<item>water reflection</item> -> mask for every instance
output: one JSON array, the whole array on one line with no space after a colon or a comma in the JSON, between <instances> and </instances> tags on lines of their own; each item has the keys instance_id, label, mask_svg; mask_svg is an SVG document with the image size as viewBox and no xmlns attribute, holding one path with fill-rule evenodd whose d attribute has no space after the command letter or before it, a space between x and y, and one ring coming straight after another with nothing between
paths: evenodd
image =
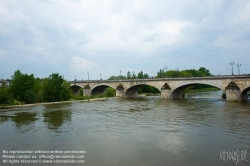
<instances>
[{"instance_id":1,"label":"water reflection","mask_svg":"<svg viewBox=\"0 0 250 166\"><path fill-rule=\"evenodd\" d=\"M67 105L53 105L51 106L46 106L46 109L44 113L43 112L44 121L49 129L57 129L61 127L64 123L72 121L71 120L72 112L68 109L64 109L67 108ZM70 106L69 104L68 106Z\"/></svg>"},{"instance_id":2,"label":"water reflection","mask_svg":"<svg viewBox=\"0 0 250 166\"><path fill-rule=\"evenodd\" d=\"M38 113L23 112L19 112L21 113L15 113L14 116L9 117L11 118L11 122L12 120L16 125L16 127L20 127L24 125L28 125L32 124L38 119L40 118L36 118L37 114Z\"/></svg>"},{"instance_id":3,"label":"water reflection","mask_svg":"<svg viewBox=\"0 0 250 166\"><path fill-rule=\"evenodd\" d=\"M4 115L0 115L0 124L3 123L4 123L4 122L9 120L9 117Z\"/></svg>"}]
</instances>

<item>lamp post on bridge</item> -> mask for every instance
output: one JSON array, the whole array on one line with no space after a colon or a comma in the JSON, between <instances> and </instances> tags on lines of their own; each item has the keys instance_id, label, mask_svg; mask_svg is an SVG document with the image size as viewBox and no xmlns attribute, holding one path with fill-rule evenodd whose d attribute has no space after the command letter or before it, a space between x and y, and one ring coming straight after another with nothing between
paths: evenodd
<instances>
[{"instance_id":1,"label":"lamp post on bridge","mask_svg":"<svg viewBox=\"0 0 250 166\"><path fill-rule=\"evenodd\" d=\"M75 85L76 83L76 77L78 76L75 76Z\"/></svg>"},{"instance_id":2,"label":"lamp post on bridge","mask_svg":"<svg viewBox=\"0 0 250 166\"><path fill-rule=\"evenodd\" d=\"M238 75L240 75L240 69L241 63L240 65L238 61L237 67L238 65Z\"/></svg>"},{"instance_id":3,"label":"lamp post on bridge","mask_svg":"<svg viewBox=\"0 0 250 166\"><path fill-rule=\"evenodd\" d=\"M87 73L88 75L88 82L89 80L89 72Z\"/></svg>"},{"instance_id":4,"label":"lamp post on bridge","mask_svg":"<svg viewBox=\"0 0 250 166\"><path fill-rule=\"evenodd\" d=\"M102 76L101 78L102 74L100 72L100 80L102 80Z\"/></svg>"},{"instance_id":5,"label":"lamp post on bridge","mask_svg":"<svg viewBox=\"0 0 250 166\"><path fill-rule=\"evenodd\" d=\"M121 72L122 72L120 68L120 80L121 78Z\"/></svg>"},{"instance_id":6,"label":"lamp post on bridge","mask_svg":"<svg viewBox=\"0 0 250 166\"><path fill-rule=\"evenodd\" d=\"M234 75L233 72L233 67L234 63L231 59L230 65L232 66L232 75Z\"/></svg>"}]
</instances>

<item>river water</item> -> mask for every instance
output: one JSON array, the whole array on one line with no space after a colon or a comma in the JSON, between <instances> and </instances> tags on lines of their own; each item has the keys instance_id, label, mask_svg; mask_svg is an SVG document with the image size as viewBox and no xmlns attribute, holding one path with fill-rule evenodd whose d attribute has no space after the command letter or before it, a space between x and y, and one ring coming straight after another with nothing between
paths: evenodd
<instances>
[{"instance_id":1,"label":"river water","mask_svg":"<svg viewBox=\"0 0 250 166\"><path fill-rule=\"evenodd\" d=\"M175 166L189 166L200 165L204 166L227 165L250 165L250 102L227 102L221 99L221 91L188 94L186 99L178 100L165 100L158 97L144 97L129 99L114 98L103 101L77 102L64 104L46 105L41 105L30 107L0 110L0 151L4 150L8 151L13 150L63 150L81 150L86 151L85 158L85 163L80 165L93 166L113 166L111 165L128 166L132 165L141 166L152 166L150 165L164 166L168 165ZM244 151L246 155L246 159L237 162L229 158L221 157L222 152L235 151L238 149L238 152ZM12 165L10 164L4 164L0 160L0 165ZM18 166L26 164L15 164Z\"/></svg>"}]
</instances>

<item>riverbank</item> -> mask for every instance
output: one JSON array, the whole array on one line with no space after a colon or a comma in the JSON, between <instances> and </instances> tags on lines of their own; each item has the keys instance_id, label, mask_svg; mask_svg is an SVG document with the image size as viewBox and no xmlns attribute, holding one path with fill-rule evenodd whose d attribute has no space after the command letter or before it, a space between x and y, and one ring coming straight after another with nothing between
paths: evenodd
<instances>
[{"instance_id":1,"label":"riverbank","mask_svg":"<svg viewBox=\"0 0 250 166\"><path fill-rule=\"evenodd\" d=\"M153 93L141 93L137 95L140 96L161 96L161 94L159 93L155 94Z\"/></svg>"},{"instance_id":2,"label":"riverbank","mask_svg":"<svg viewBox=\"0 0 250 166\"><path fill-rule=\"evenodd\" d=\"M96 101L100 101L107 100L108 98L108 97L106 98L95 98L91 99L77 100L64 101L56 102L48 102L42 103L26 104L13 105L5 106L0 106L0 109L18 108L24 107L28 107L40 105L46 105L61 104L66 103L79 102L83 102ZM114 98L120 98L118 97L111 97Z\"/></svg>"},{"instance_id":3,"label":"riverbank","mask_svg":"<svg viewBox=\"0 0 250 166\"><path fill-rule=\"evenodd\" d=\"M184 91L184 95L186 93L190 93L203 92L213 91L217 91L221 89L217 88L203 88L201 89L185 89Z\"/></svg>"}]
</instances>

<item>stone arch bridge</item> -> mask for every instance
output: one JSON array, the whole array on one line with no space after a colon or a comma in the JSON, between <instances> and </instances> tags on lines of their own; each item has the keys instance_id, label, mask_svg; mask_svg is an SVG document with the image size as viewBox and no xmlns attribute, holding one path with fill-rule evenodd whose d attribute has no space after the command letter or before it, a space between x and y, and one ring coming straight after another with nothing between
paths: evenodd
<instances>
[{"instance_id":1,"label":"stone arch bridge","mask_svg":"<svg viewBox=\"0 0 250 166\"><path fill-rule=\"evenodd\" d=\"M141 87L145 85L149 85L158 89L161 93L162 98L169 99L182 98L182 94L185 89L190 86L197 84L201 84L210 85L218 88L222 90L226 93L227 99L229 101L239 101L246 100L247 96L247 93L250 89L250 75L243 75L239 76L221 76L199 77L177 78L171 78L149 79L139 79L117 80L97 80L81 81L77 81L71 82L71 87L74 93L78 93L81 87L83 90L83 95L87 96L95 94L99 94L103 93L108 86L116 90L116 97L138 97L138 91Z\"/></svg>"}]
</instances>

